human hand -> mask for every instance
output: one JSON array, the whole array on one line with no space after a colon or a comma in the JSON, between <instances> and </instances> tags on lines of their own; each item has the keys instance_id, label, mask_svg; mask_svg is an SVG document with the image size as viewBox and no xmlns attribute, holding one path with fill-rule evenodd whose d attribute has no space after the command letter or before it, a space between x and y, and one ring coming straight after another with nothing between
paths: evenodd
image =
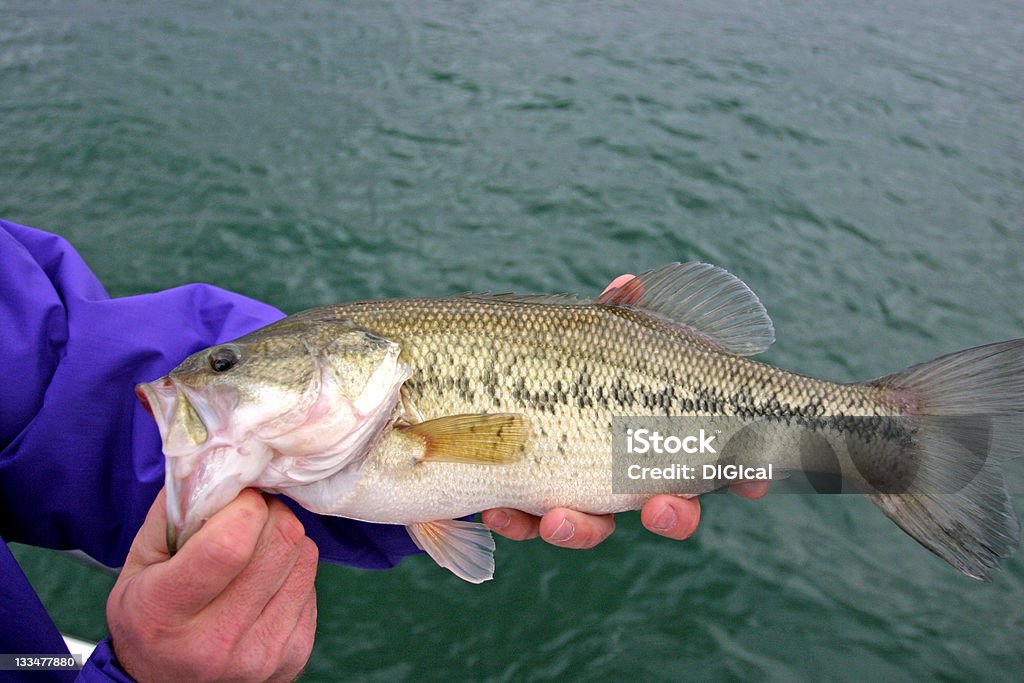
<instances>
[{"instance_id":1,"label":"human hand","mask_svg":"<svg viewBox=\"0 0 1024 683\"><path fill-rule=\"evenodd\" d=\"M615 529L614 515L593 515L565 508L555 508L538 517L516 510L502 508L483 511L481 516L483 523L496 533L514 540L525 540L539 537L556 546L579 549L591 548L604 541ZM683 540L693 534L700 520L701 507L697 498L684 498L661 493L648 500L641 512L641 521L646 528L654 533L678 540ZM746 498L755 499L766 495L770 483L758 481L730 485L732 491Z\"/></svg>"},{"instance_id":2,"label":"human hand","mask_svg":"<svg viewBox=\"0 0 1024 683\"><path fill-rule=\"evenodd\" d=\"M538 517L514 509L493 509L484 511L481 516L482 522L495 532L513 540L527 540L539 536L549 543L562 547L581 549L594 547L605 540L615 529L614 515L592 515L565 508L555 508ZM693 534L699 523L701 507L697 497L685 498L664 494L650 498L641 510L641 521L646 528L654 533L678 540L683 540ZM770 483L758 481L733 484L730 489L743 497L754 499L765 496ZM604 291L621 286L633 278L633 274L624 274L614 279Z\"/></svg>"},{"instance_id":3,"label":"human hand","mask_svg":"<svg viewBox=\"0 0 1024 683\"><path fill-rule=\"evenodd\" d=\"M122 667L136 679L149 681L264 680L287 681L296 678L309 658L313 644L317 614L314 582L319 550L294 514L281 502L248 488L209 521L171 558L166 543L165 491L159 493L132 545L122 571L107 601L107 617L113 648Z\"/></svg>"}]
</instances>

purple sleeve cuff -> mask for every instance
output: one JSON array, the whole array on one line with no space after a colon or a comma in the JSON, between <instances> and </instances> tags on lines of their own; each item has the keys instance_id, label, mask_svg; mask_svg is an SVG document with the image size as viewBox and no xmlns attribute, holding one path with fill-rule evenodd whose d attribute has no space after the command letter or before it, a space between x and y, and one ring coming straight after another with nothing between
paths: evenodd
<instances>
[{"instance_id":1,"label":"purple sleeve cuff","mask_svg":"<svg viewBox=\"0 0 1024 683\"><path fill-rule=\"evenodd\" d=\"M134 683L134 679L123 670L115 657L109 636L98 643L94 651L79 673L77 680L82 683L96 683L108 681L113 681L119 683Z\"/></svg>"}]
</instances>

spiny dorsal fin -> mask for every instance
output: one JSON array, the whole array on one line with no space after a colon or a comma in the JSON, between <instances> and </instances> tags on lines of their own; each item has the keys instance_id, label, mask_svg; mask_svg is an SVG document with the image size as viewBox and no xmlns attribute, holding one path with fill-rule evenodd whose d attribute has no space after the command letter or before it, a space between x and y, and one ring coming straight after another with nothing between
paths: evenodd
<instances>
[{"instance_id":1,"label":"spiny dorsal fin","mask_svg":"<svg viewBox=\"0 0 1024 683\"><path fill-rule=\"evenodd\" d=\"M461 579L478 584L493 577L495 544L489 530L482 523L453 520L442 520L408 525L406 529L418 547L423 550L440 566L448 569Z\"/></svg>"},{"instance_id":2,"label":"spiny dorsal fin","mask_svg":"<svg viewBox=\"0 0 1024 683\"><path fill-rule=\"evenodd\" d=\"M754 355L767 349L774 342L774 327L762 303L744 282L722 268L700 262L672 263L657 270L642 273L624 284L601 295L595 302L603 305L641 309L655 313L726 351L739 355Z\"/></svg>"},{"instance_id":3,"label":"spiny dorsal fin","mask_svg":"<svg viewBox=\"0 0 1024 683\"><path fill-rule=\"evenodd\" d=\"M570 294L529 294L477 292L467 292L457 295L462 298L511 303L538 304L552 304L578 306L594 303L589 299L583 299Z\"/></svg>"},{"instance_id":4,"label":"spiny dorsal fin","mask_svg":"<svg viewBox=\"0 0 1024 683\"><path fill-rule=\"evenodd\" d=\"M506 464L515 461L521 456L530 433L529 425L524 415L509 413L465 414L448 416L400 427L404 432L420 437L425 441L426 449L418 462L444 462L478 464Z\"/></svg>"}]
</instances>

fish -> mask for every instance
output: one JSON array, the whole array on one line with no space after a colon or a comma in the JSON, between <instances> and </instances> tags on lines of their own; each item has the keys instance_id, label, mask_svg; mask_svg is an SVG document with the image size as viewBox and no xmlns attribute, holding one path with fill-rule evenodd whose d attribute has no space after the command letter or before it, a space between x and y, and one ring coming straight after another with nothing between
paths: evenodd
<instances>
[{"instance_id":1,"label":"fish","mask_svg":"<svg viewBox=\"0 0 1024 683\"><path fill-rule=\"evenodd\" d=\"M838 383L793 373L752 359L775 342L775 328L759 298L744 282L721 267L688 261L645 272L595 297L474 293L442 297L359 301L305 310L238 338L194 353L166 376L136 386L137 397L156 420L166 461L168 548L173 552L246 486L287 496L314 513L406 527L411 537L438 565L475 584L494 577L494 541L485 525L464 518L493 507L513 508L537 515L559 506L599 515L639 509L654 493L621 488L612 473L621 461L613 434L624 419L738 420L739 426L702 437L675 464L712 467L713 476L679 480L672 492L693 497L724 486L721 445L728 442L732 466L746 478L778 477L794 471L829 473L851 483L912 538L964 574L986 582L1019 545L1020 524L1006 491L1002 465L1020 454L1024 440L1024 338L962 350L866 382Z\"/></svg>"}]
</instances>

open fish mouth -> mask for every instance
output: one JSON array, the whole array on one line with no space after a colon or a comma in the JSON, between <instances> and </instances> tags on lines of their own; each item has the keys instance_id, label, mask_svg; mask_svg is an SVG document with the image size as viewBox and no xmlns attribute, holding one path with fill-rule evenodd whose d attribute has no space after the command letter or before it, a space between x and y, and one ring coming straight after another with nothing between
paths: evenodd
<instances>
[{"instance_id":1,"label":"open fish mouth","mask_svg":"<svg viewBox=\"0 0 1024 683\"><path fill-rule=\"evenodd\" d=\"M185 394L180 390L170 378L165 377L158 380L137 385L135 392L143 406L156 421L162 440L164 453L170 457L193 451L207 441L209 437L207 426Z\"/></svg>"},{"instance_id":2,"label":"open fish mouth","mask_svg":"<svg viewBox=\"0 0 1024 683\"><path fill-rule=\"evenodd\" d=\"M141 404L154 419L159 430L166 459L165 464L166 511L167 517L166 539L169 552L173 555L184 541L186 536L185 524L189 500L193 494L189 485L189 461L209 438L209 431L186 396L178 389L170 378L166 377L151 382L141 383L135 387L135 392Z\"/></svg>"},{"instance_id":3,"label":"open fish mouth","mask_svg":"<svg viewBox=\"0 0 1024 683\"><path fill-rule=\"evenodd\" d=\"M223 428L223 416L229 413L233 401L230 396L220 395L219 400L209 401L193 390L180 386L167 376L158 380L137 385L135 391L142 405L154 418L161 436L166 461L165 474L168 550L172 554L199 528L204 520L233 499L266 465L270 455L261 454L259 446L242 451L233 446Z\"/></svg>"}]
</instances>

